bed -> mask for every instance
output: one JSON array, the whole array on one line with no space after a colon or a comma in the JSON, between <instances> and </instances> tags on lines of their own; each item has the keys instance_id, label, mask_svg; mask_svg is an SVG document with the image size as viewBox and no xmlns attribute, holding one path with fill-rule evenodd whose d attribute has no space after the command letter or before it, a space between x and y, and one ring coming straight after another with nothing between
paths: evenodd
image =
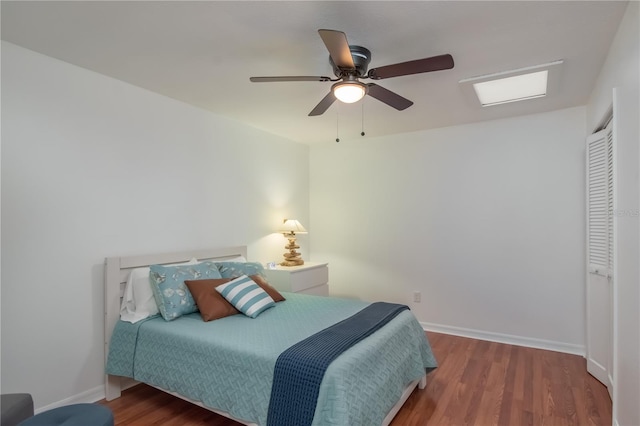
<instances>
[{"instance_id":1,"label":"bed","mask_svg":"<svg viewBox=\"0 0 640 426\"><path fill-rule=\"evenodd\" d=\"M205 322L198 312L183 315L172 321L166 321L158 314L133 323L120 320L120 311L126 284L131 271L151 265L162 265L193 261L212 261L219 262L246 257L246 246L226 248L144 256L106 258L105 267L105 392L107 401L119 397L122 390L139 382L145 383L246 425L267 425L271 390L274 380L274 368L279 355L289 347L369 307L369 302L281 292L285 299L253 319L242 314ZM311 425L388 425L415 388L425 388L426 373L437 366L422 328L409 310L404 310L377 331L349 348L329 365L321 383Z\"/></svg>"}]
</instances>

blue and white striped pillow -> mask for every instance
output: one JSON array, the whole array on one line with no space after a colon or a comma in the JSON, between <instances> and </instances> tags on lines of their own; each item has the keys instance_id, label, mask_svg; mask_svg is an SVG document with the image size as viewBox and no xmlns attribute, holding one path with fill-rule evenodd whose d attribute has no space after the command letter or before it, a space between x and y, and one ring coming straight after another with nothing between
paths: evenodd
<instances>
[{"instance_id":1,"label":"blue and white striped pillow","mask_svg":"<svg viewBox=\"0 0 640 426\"><path fill-rule=\"evenodd\" d=\"M256 318L260 313L269 308L275 306L274 300L259 286L250 278L245 274L225 284L220 285L215 288L227 301L244 314L252 318Z\"/></svg>"}]
</instances>

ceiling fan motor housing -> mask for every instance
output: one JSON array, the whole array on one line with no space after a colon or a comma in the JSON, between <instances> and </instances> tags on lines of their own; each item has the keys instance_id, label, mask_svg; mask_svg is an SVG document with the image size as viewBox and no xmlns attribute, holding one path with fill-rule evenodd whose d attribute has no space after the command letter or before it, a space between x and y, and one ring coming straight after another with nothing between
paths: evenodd
<instances>
[{"instance_id":1,"label":"ceiling fan motor housing","mask_svg":"<svg viewBox=\"0 0 640 426\"><path fill-rule=\"evenodd\" d=\"M366 75L371 58L371 52L367 49L361 46L350 45L349 47L355 67L355 75L353 70L345 70L338 67L334 62L330 55L329 61L333 68L334 74L338 77L342 77L346 75L354 75L360 77L362 77Z\"/></svg>"}]
</instances>

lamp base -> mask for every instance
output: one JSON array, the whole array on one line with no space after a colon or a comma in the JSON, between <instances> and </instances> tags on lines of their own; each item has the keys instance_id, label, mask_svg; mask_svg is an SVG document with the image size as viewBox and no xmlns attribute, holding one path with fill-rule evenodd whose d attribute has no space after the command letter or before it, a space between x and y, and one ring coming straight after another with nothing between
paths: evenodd
<instances>
[{"instance_id":1,"label":"lamp base","mask_svg":"<svg viewBox=\"0 0 640 426\"><path fill-rule=\"evenodd\" d=\"M284 253L284 261L279 264L282 266L297 266L305 264L302 258L301 259L301 254L295 250L300 247L296 243L295 235L287 235L289 242L284 248L290 251Z\"/></svg>"},{"instance_id":2,"label":"lamp base","mask_svg":"<svg viewBox=\"0 0 640 426\"><path fill-rule=\"evenodd\" d=\"M305 262L301 259L289 259L280 263L280 266L297 266L305 264L303 263Z\"/></svg>"}]
</instances>

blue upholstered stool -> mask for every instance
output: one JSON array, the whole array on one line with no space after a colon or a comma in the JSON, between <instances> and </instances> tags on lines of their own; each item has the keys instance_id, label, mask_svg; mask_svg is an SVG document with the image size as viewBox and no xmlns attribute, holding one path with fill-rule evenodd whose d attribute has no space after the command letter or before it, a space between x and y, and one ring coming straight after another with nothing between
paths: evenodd
<instances>
[{"instance_id":1,"label":"blue upholstered stool","mask_svg":"<svg viewBox=\"0 0 640 426\"><path fill-rule=\"evenodd\" d=\"M36 415L20 423L19 426L114 426L114 418L110 409L104 406L97 404L90 404L77 404L65 406L46 411Z\"/></svg>"}]
</instances>

